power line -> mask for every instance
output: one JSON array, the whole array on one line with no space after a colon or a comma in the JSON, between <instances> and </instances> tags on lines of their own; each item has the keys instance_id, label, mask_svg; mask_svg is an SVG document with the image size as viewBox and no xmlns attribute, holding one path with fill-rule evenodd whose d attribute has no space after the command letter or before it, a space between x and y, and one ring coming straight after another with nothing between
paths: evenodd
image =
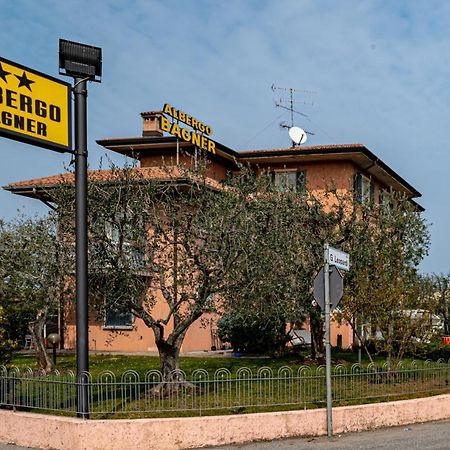
<instances>
[{"instance_id":1,"label":"power line","mask_svg":"<svg viewBox=\"0 0 450 450\"><path fill-rule=\"evenodd\" d=\"M268 124L260 131L253 136L245 142L244 143L240 145L240 147L244 147L246 145L261 134L265 131L278 120L284 115L287 113L285 112L284 112L278 116Z\"/></svg>"}]
</instances>

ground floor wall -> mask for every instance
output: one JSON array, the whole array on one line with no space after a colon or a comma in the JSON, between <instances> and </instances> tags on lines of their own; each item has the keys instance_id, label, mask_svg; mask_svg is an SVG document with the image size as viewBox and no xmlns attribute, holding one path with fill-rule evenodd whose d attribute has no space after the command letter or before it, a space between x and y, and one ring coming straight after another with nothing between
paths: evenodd
<instances>
[{"instance_id":1,"label":"ground floor wall","mask_svg":"<svg viewBox=\"0 0 450 450\"><path fill-rule=\"evenodd\" d=\"M109 329L97 320L91 320L89 327L89 347L91 351L143 352L157 352L153 331L147 327L141 319L135 319L131 329ZM218 350L223 347L217 335L217 315L206 314L193 323L187 332L181 350L183 352L188 352ZM351 327L346 323L340 324L331 320L331 345L345 349L350 348L353 343L353 333ZM75 323L69 323L66 327L65 349L75 349L76 335ZM302 328L309 332L309 326L306 322Z\"/></svg>"},{"instance_id":2,"label":"ground floor wall","mask_svg":"<svg viewBox=\"0 0 450 450\"><path fill-rule=\"evenodd\" d=\"M145 325L141 319L135 319L133 324L132 329L108 329L100 324L92 323L89 326L89 349L93 351L143 352L157 352L154 335L153 331ZM205 317L198 320L191 326L186 334L181 350L182 352L205 351L209 351L214 346L220 349L220 345L216 331L216 321L210 314ZM67 325L66 340L66 348L71 349L75 348L76 336L76 329L74 324Z\"/></svg>"},{"instance_id":3,"label":"ground floor wall","mask_svg":"<svg viewBox=\"0 0 450 450\"><path fill-rule=\"evenodd\" d=\"M350 325L346 322L339 323L331 319L330 328L330 333L331 345L335 347L340 347L344 349L347 349L352 347L354 341L353 336L353 331Z\"/></svg>"},{"instance_id":4,"label":"ground floor wall","mask_svg":"<svg viewBox=\"0 0 450 450\"><path fill-rule=\"evenodd\" d=\"M327 434L326 409L313 409L307 410L221 416L178 418L115 420L89 420L0 410L0 442L11 443L18 445L48 449L75 450L87 449L92 450L121 450L131 448L138 450L151 448L155 450L173 450L239 443L262 440L270 440L298 436L318 436ZM420 422L450 419L450 393L439 396L400 401L353 406L338 407L333 409L333 434L359 431L382 427L396 426Z\"/></svg>"}]
</instances>

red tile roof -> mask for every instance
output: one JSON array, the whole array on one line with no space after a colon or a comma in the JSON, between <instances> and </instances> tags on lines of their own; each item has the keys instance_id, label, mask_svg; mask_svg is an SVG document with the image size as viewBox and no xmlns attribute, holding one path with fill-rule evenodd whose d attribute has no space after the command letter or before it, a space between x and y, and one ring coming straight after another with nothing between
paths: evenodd
<instances>
[{"instance_id":1,"label":"red tile roof","mask_svg":"<svg viewBox=\"0 0 450 450\"><path fill-rule=\"evenodd\" d=\"M269 153L284 152L290 150L296 150L300 155L304 151L322 151L332 151L338 149L361 149L366 147L362 144L358 143L354 143L350 144L329 144L323 145L303 146L276 148L267 149L267 148L262 149L238 150L239 155L249 154L256 153Z\"/></svg>"},{"instance_id":2,"label":"red tile roof","mask_svg":"<svg viewBox=\"0 0 450 450\"><path fill-rule=\"evenodd\" d=\"M73 173L65 173L34 179L26 180L10 183L7 187L8 190L15 190L19 188L30 187L51 187L59 184L74 183L75 179ZM181 169L175 167L169 168L146 167L144 168L135 168L131 169L133 173L137 178L141 177L144 179L153 179L162 181L166 181L174 179L188 179ZM87 172L89 181L111 181L119 175L114 175L114 171L108 170L92 170ZM218 181L205 176L204 180L210 187L218 188L222 185Z\"/></svg>"}]
</instances>

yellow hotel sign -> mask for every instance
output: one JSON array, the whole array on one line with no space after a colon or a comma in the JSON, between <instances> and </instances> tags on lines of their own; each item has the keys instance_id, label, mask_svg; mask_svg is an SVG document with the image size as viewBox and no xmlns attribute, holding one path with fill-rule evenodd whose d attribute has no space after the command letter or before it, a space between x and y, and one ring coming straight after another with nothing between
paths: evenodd
<instances>
[{"instance_id":1,"label":"yellow hotel sign","mask_svg":"<svg viewBox=\"0 0 450 450\"><path fill-rule=\"evenodd\" d=\"M67 83L0 57L0 135L16 140L62 152L67 151L72 151L71 136L71 103L70 98L71 86Z\"/></svg>"},{"instance_id":2,"label":"yellow hotel sign","mask_svg":"<svg viewBox=\"0 0 450 450\"><path fill-rule=\"evenodd\" d=\"M172 118L182 122L189 126L194 130L190 131L186 128L182 127L176 122L170 122L164 115L160 119L160 126L161 130L170 133L178 138L190 143L197 147L215 154L216 152L216 143L204 134L211 136L213 133L211 126L207 125L182 111L177 109L166 103L163 108L163 113L170 115Z\"/></svg>"}]
</instances>

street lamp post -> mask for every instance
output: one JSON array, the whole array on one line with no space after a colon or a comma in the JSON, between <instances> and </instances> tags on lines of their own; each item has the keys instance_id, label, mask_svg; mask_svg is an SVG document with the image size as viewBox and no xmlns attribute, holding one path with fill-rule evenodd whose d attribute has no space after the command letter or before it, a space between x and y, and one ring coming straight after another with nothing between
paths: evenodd
<instances>
[{"instance_id":1,"label":"street lamp post","mask_svg":"<svg viewBox=\"0 0 450 450\"><path fill-rule=\"evenodd\" d=\"M53 364L56 365L56 349L57 345L61 340L61 338L59 334L55 333L52 333L47 336L47 340L52 344L53 352Z\"/></svg>"},{"instance_id":2,"label":"street lamp post","mask_svg":"<svg viewBox=\"0 0 450 450\"><path fill-rule=\"evenodd\" d=\"M95 81L100 82L102 71L102 53L100 48L61 39L59 43L59 62L60 74L74 77L74 85L72 89L75 99L75 174L76 196L76 331L77 378L78 382L77 397L77 417L89 418L88 372L89 368L88 323L88 250L87 227L87 158L88 154L87 145L87 81Z\"/></svg>"}]
</instances>

